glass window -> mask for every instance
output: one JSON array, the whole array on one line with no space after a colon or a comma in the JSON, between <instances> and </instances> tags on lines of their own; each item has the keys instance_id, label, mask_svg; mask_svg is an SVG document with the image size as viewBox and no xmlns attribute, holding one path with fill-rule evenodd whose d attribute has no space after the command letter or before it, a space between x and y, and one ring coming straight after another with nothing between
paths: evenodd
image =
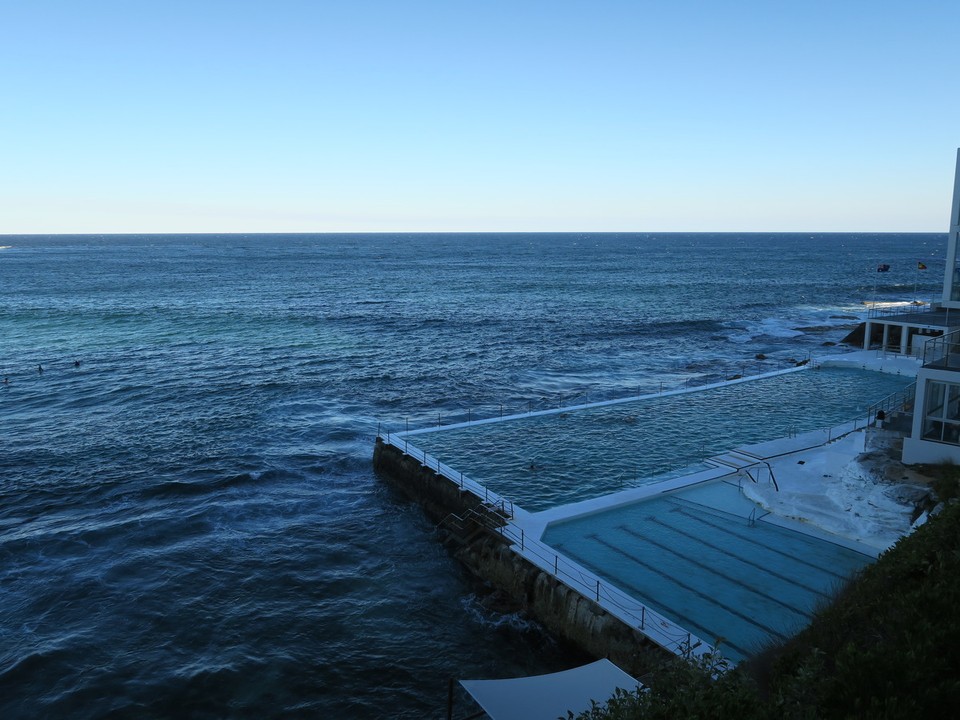
<instances>
[{"instance_id":1,"label":"glass window","mask_svg":"<svg viewBox=\"0 0 960 720\"><path fill-rule=\"evenodd\" d=\"M939 382L929 382L927 385L925 417L942 417L946 384Z\"/></svg>"},{"instance_id":2,"label":"glass window","mask_svg":"<svg viewBox=\"0 0 960 720\"><path fill-rule=\"evenodd\" d=\"M926 418L924 422L923 438L924 440L941 441L943 434L943 423L939 421L933 420Z\"/></svg>"},{"instance_id":3,"label":"glass window","mask_svg":"<svg viewBox=\"0 0 960 720\"><path fill-rule=\"evenodd\" d=\"M936 382L929 382L927 386L922 436L926 440L956 444L960 444L960 384Z\"/></svg>"}]
</instances>

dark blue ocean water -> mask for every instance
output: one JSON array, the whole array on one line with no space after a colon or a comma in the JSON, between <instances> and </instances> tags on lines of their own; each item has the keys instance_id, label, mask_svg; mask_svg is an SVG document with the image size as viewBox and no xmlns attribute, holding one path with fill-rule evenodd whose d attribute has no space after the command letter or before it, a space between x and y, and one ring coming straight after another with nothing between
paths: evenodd
<instances>
[{"instance_id":1,"label":"dark blue ocean water","mask_svg":"<svg viewBox=\"0 0 960 720\"><path fill-rule=\"evenodd\" d=\"M758 352L784 359L825 353L865 311L862 301L930 299L941 284L945 235L525 234L518 235L0 236L0 307L0 425L0 717L422 717L443 715L447 677L496 677L552 671L582 660L518 614L503 615L483 607L474 585L436 542L429 520L375 477L370 460L378 422L402 426L508 411L714 379L750 363Z\"/></svg>"}]
</instances>

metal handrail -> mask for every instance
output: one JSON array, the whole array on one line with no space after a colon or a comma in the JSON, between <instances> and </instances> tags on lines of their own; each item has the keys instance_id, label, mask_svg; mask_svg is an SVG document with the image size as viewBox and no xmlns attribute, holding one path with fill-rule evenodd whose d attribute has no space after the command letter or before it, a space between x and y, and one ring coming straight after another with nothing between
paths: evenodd
<instances>
[{"instance_id":1,"label":"metal handrail","mask_svg":"<svg viewBox=\"0 0 960 720\"><path fill-rule=\"evenodd\" d=\"M523 557L571 589L582 595L614 608L620 619L660 646L680 656L700 655L715 652L714 648L610 583L606 582L541 542L527 538L524 530L511 522L514 515L513 503L488 490L471 479L453 470L423 451L388 433L386 437L378 432L378 438L386 442L480 499L487 508L499 510L504 523L499 525L488 515L471 508L463 517L450 513L438 524L438 528L450 521L474 520L512 543Z\"/></svg>"},{"instance_id":2,"label":"metal handrail","mask_svg":"<svg viewBox=\"0 0 960 720\"><path fill-rule=\"evenodd\" d=\"M764 466L768 469L770 481L773 485L776 491L779 492L779 488L771 463L765 459L762 459L740 468L741 472L745 473L748 478L755 484L759 485L759 478L754 478L750 471L752 467Z\"/></svg>"},{"instance_id":3,"label":"metal handrail","mask_svg":"<svg viewBox=\"0 0 960 720\"><path fill-rule=\"evenodd\" d=\"M565 557L549 546L526 537L524 530L509 522L501 526L489 528L519 548L521 555L574 591L599 603L605 603L617 609L621 620L662 647L682 656L698 655L715 650L702 640L613 585Z\"/></svg>"},{"instance_id":4,"label":"metal handrail","mask_svg":"<svg viewBox=\"0 0 960 720\"><path fill-rule=\"evenodd\" d=\"M489 507L497 508L506 517L511 519L514 515L514 504L512 500L502 497L471 478L443 463L439 459L412 445L400 434L387 431L385 436L378 428L377 437L400 450L406 455L418 461L424 466L458 485L461 490L468 491Z\"/></svg>"},{"instance_id":5,"label":"metal handrail","mask_svg":"<svg viewBox=\"0 0 960 720\"><path fill-rule=\"evenodd\" d=\"M902 410L915 400L916 388L916 382L915 382L902 389L889 395L876 403L868 407L867 412L867 423L876 422L878 412L883 412L885 415L891 412Z\"/></svg>"},{"instance_id":6,"label":"metal handrail","mask_svg":"<svg viewBox=\"0 0 960 720\"><path fill-rule=\"evenodd\" d=\"M925 367L932 365L950 365L950 356L955 355L960 356L960 330L956 330L938 337L930 339L924 344L923 365Z\"/></svg>"},{"instance_id":7,"label":"metal handrail","mask_svg":"<svg viewBox=\"0 0 960 720\"><path fill-rule=\"evenodd\" d=\"M932 304L924 302L917 303L905 302L903 304L892 306L876 307L872 307L868 310L867 317L869 319L896 315L919 314L931 313L934 309Z\"/></svg>"}]
</instances>

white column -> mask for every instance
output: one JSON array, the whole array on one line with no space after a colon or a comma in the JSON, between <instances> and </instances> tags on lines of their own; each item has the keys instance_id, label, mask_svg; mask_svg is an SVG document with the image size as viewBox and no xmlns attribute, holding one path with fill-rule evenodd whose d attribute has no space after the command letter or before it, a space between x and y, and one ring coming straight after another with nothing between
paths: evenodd
<instances>
[{"instance_id":1,"label":"white column","mask_svg":"<svg viewBox=\"0 0 960 720\"><path fill-rule=\"evenodd\" d=\"M864 350L868 350L870 347L870 340L872 332L872 324L870 320L866 320L865 325L863 347Z\"/></svg>"},{"instance_id":2,"label":"white column","mask_svg":"<svg viewBox=\"0 0 960 720\"><path fill-rule=\"evenodd\" d=\"M882 344L882 351L886 352L889 340L889 334L890 326L888 323L884 323L883 327Z\"/></svg>"},{"instance_id":3,"label":"white column","mask_svg":"<svg viewBox=\"0 0 960 720\"><path fill-rule=\"evenodd\" d=\"M908 343L910 327L907 325L901 325L901 335L900 352L902 355L906 355L908 351Z\"/></svg>"},{"instance_id":4,"label":"white column","mask_svg":"<svg viewBox=\"0 0 960 720\"><path fill-rule=\"evenodd\" d=\"M960 242L960 150L958 148L953 198L945 263L945 271L943 291L943 304L948 307L960 308L960 303L952 301L953 275L958 253L958 242Z\"/></svg>"}]
</instances>

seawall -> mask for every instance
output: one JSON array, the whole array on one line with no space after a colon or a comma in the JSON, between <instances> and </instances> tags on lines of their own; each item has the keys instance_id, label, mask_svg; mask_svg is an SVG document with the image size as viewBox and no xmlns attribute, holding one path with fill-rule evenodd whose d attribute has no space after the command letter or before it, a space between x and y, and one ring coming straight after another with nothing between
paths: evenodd
<instances>
[{"instance_id":1,"label":"seawall","mask_svg":"<svg viewBox=\"0 0 960 720\"><path fill-rule=\"evenodd\" d=\"M653 664L674 656L616 617L607 612L594 601L564 584L554 576L542 570L512 550L510 541L498 534L496 529L505 523L505 515L499 508L485 504L480 498L427 467L398 448L377 438L374 452L374 467L380 477L420 504L428 516L446 528L448 544L456 558L472 573L506 594L552 633L574 644L596 658L607 658L634 676L645 674Z\"/></svg>"}]
</instances>

